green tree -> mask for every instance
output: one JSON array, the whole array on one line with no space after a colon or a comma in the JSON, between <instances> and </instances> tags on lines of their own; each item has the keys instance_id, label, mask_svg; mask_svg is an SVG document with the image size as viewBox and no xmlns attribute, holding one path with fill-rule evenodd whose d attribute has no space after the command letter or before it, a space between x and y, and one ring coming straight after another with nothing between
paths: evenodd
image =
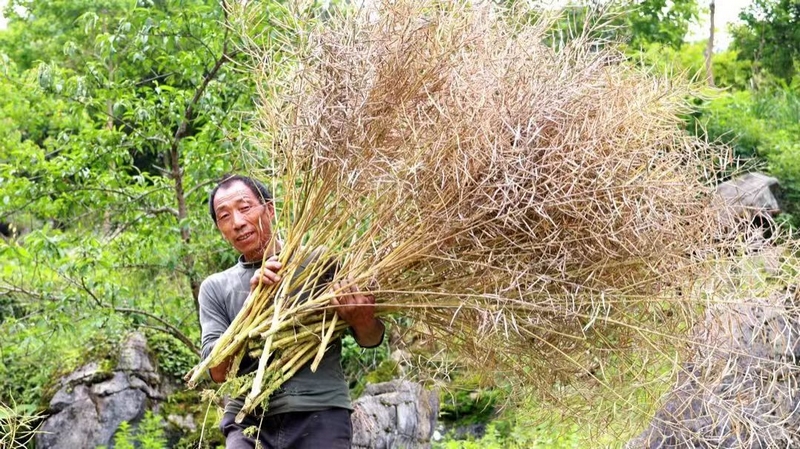
<instances>
[{"instance_id":1,"label":"green tree","mask_svg":"<svg viewBox=\"0 0 800 449\"><path fill-rule=\"evenodd\" d=\"M691 23L698 18L700 10L696 0L615 0L610 2L603 0L574 0L567 5L555 24L554 36L557 41L589 31L596 33L599 40L608 40L627 44L630 53L635 54L642 49L654 44L676 49L682 46ZM552 7L552 2L544 1L540 4L534 3L534 16ZM509 0L512 5L519 0ZM525 2L526 8L529 3Z\"/></svg>"},{"instance_id":2,"label":"green tree","mask_svg":"<svg viewBox=\"0 0 800 449\"><path fill-rule=\"evenodd\" d=\"M10 62L5 80L12 88L58 106L50 121L13 124L22 133L16 141L6 141L3 178L14 179L14 200L5 204L10 219L25 211L38 220L47 220L57 228L91 232L113 242L127 231L153 230L176 231L158 238L172 241L174 247L155 256L182 272L195 298L200 279L192 245L192 231L198 219L190 216L189 202L202 203L203 184L231 167L224 158L208 156L232 151L242 122L235 112L249 109L252 87L232 66L237 55L221 4L206 1L154 2L142 8L131 2L61 2L28 1L11 3L18 11L21 6L26 12L12 17L4 41ZM56 32L56 41L63 41L63 54L57 55L52 49L54 43L30 33ZM32 54L51 57L26 71ZM35 110L40 102L28 100ZM39 111L31 111L31 115L42 117Z\"/></svg>"},{"instance_id":3,"label":"green tree","mask_svg":"<svg viewBox=\"0 0 800 449\"><path fill-rule=\"evenodd\" d=\"M636 61L658 73L669 73L684 76L695 81L702 81L705 77L704 57L705 44L701 42L688 43L677 49L661 44L651 44L645 47L637 54L631 55ZM743 90L747 88L752 74L752 65L750 61L738 59L736 51L731 50L714 53L711 61L713 69L714 85L720 88Z\"/></svg>"},{"instance_id":4,"label":"green tree","mask_svg":"<svg viewBox=\"0 0 800 449\"><path fill-rule=\"evenodd\" d=\"M739 57L756 62L758 67L762 67L772 74L788 82L796 75L798 58L800 58L800 2L793 0L754 0L754 2L739 15L744 24L735 27L733 31L734 40L733 45L739 52Z\"/></svg>"},{"instance_id":5,"label":"green tree","mask_svg":"<svg viewBox=\"0 0 800 449\"><path fill-rule=\"evenodd\" d=\"M81 1L12 0L8 6L9 29L0 32L0 208L1 221L13 224L17 232L0 240L0 331L4 336L0 351L0 403L13 397L28 405L44 397L56 374L72 369L87 357L110 352L129 328L150 327L177 339L196 353L199 336L196 299L200 281L210 272L231 264L236 256L223 246L208 217L205 203L208 184L226 172L247 165L240 155L255 87L243 70L243 37L233 32L225 2L207 0ZM269 25L264 22L246 39L261 39ZM275 5L258 3L251 8L271 8ZM253 16L267 16L263 10Z\"/></svg>"},{"instance_id":6,"label":"green tree","mask_svg":"<svg viewBox=\"0 0 800 449\"><path fill-rule=\"evenodd\" d=\"M691 23L699 17L699 8L696 0L626 0L621 3L621 11L629 11L620 13L622 20L620 24L623 33L629 37L630 45L635 48L643 47L649 44L657 43L674 48L678 48L682 46Z\"/></svg>"}]
</instances>

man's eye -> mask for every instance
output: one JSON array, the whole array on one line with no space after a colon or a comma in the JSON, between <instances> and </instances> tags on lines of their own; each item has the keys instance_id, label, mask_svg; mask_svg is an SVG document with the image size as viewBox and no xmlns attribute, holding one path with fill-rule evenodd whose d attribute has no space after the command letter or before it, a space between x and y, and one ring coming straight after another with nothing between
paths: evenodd
<instances>
[{"instance_id":1,"label":"man's eye","mask_svg":"<svg viewBox=\"0 0 800 449\"><path fill-rule=\"evenodd\" d=\"M223 220L228 218L229 216L229 214L225 213L227 214L223 214L218 217L219 220Z\"/></svg>"},{"instance_id":2,"label":"man's eye","mask_svg":"<svg viewBox=\"0 0 800 449\"><path fill-rule=\"evenodd\" d=\"M249 206L244 206L240 208L240 211L245 212L249 211L252 208Z\"/></svg>"}]
</instances>

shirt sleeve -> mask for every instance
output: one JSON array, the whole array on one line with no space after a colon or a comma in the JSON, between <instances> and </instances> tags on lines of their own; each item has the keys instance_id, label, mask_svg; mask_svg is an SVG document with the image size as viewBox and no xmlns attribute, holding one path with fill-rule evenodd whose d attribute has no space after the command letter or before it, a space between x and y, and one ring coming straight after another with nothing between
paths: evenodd
<instances>
[{"instance_id":1,"label":"shirt sleeve","mask_svg":"<svg viewBox=\"0 0 800 449\"><path fill-rule=\"evenodd\" d=\"M201 284L198 297L201 331L201 342L202 346L201 355L204 360L209 355L220 336L225 332L230 324L225 308L221 292L214 285L210 277Z\"/></svg>"}]
</instances>

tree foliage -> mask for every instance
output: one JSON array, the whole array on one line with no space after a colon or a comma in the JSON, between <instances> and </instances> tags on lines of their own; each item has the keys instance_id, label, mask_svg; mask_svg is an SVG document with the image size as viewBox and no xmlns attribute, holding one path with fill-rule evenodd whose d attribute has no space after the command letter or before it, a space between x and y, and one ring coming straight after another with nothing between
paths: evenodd
<instances>
[{"instance_id":1,"label":"tree foliage","mask_svg":"<svg viewBox=\"0 0 800 449\"><path fill-rule=\"evenodd\" d=\"M698 18L699 8L696 0L616 0L612 1L598 0L576 0L568 3L555 26L555 34L558 40L579 34L589 29L600 34L599 38L627 44L632 54L653 44L676 49L680 48L692 22ZM534 15L546 12L551 2L541 1L541 8L534 9ZM515 0L508 2L515 5Z\"/></svg>"},{"instance_id":2,"label":"tree foliage","mask_svg":"<svg viewBox=\"0 0 800 449\"><path fill-rule=\"evenodd\" d=\"M0 401L16 391L32 401L54 373L71 369L88 355L79 351L93 338L143 326L159 329L193 348L199 339L194 299L200 282L208 272L230 264L234 256L221 242L206 214L205 202L208 183L239 164L240 137L248 125L242 111L252 110L253 85L239 68L238 38L228 28L225 4L214 1L26 1L12 1L8 6L9 28L0 33L2 137L0 145L0 215L12 231L0 243L4 263L0 275L0 330L8 337L0 350L4 377ZM6 387L4 383L23 379L26 372L41 372L41 377L26 377L41 388ZM50 349L76 357L54 357L47 363L35 362Z\"/></svg>"},{"instance_id":3,"label":"tree foliage","mask_svg":"<svg viewBox=\"0 0 800 449\"><path fill-rule=\"evenodd\" d=\"M734 29L734 46L740 53L740 57L757 63L772 74L788 82L795 76L800 55L800 3L795 0L754 0L752 4L739 15L743 23Z\"/></svg>"},{"instance_id":4,"label":"tree foliage","mask_svg":"<svg viewBox=\"0 0 800 449\"><path fill-rule=\"evenodd\" d=\"M761 168L779 179L784 193L782 204L784 215L781 219L796 225L800 214L800 93L778 88L758 91L741 91L719 96L706 104L699 118L701 131L711 140L721 141L731 146L740 157L754 159L761 163Z\"/></svg>"},{"instance_id":5,"label":"tree foliage","mask_svg":"<svg viewBox=\"0 0 800 449\"><path fill-rule=\"evenodd\" d=\"M0 32L0 261L0 404L15 404L32 413L53 393L55 378L87 360L112 356L120 339L130 330L145 328L164 372L176 376L193 364L199 336L195 302L197 286L206 275L233 264L236 256L222 241L207 216L206 197L210 182L226 172L253 166L253 149L245 141L255 88L239 48L246 43L232 29L222 0L9 0L4 11L9 26ZM699 109L689 122L689 129L733 146L740 156L754 158L783 184L789 219L800 220L800 98L797 65L800 54L800 3L794 0L758 0L744 12L731 49L713 55L714 83L722 89L713 99L696 99ZM611 30L603 37L625 43L631 61L662 71L683 72L692 76L702 71L702 44L684 43L687 30L700 11L698 0L619 0L611 4ZM557 30L563 34L577 31L597 9L608 10L608 1L579 1ZM262 9L251 36L260 45L269 45L270 28L277 25L273 2L235 2ZM346 368L355 377L379 365L387 353L364 354L349 346Z\"/></svg>"},{"instance_id":6,"label":"tree foliage","mask_svg":"<svg viewBox=\"0 0 800 449\"><path fill-rule=\"evenodd\" d=\"M643 47L655 43L675 48L681 47L690 25L699 16L699 8L696 0L628 0L621 3L623 21L620 25L630 37L630 44L635 48Z\"/></svg>"}]
</instances>

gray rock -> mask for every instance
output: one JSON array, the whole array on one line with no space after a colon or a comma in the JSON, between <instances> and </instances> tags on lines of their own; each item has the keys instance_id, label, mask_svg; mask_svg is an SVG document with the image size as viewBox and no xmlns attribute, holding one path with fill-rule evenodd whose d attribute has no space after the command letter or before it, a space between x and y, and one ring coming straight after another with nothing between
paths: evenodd
<instances>
[{"instance_id":1,"label":"gray rock","mask_svg":"<svg viewBox=\"0 0 800 449\"><path fill-rule=\"evenodd\" d=\"M120 392L131 387L128 380L128 376L124 373L120 372L116 372L112 378L103 382L95 384L91 387L91 391L94 396L106 396Z\"/></svg>"},{"instance_id":2,"label":"gray rock","mask_svg":"<svg viewBox=\"0 0 800 449\"><path fill-rule=\"evenodd\" d=\"M145 393L139 390L133 389L128 389L118 393L102 398L98 401L99 421L102 426L98 438L102 441L98 444L109 444L120 424L124 421L131 423L134 429L141 419L147 407L147 398Z\"/></svg>"},{"instance_id":3,"label":"gray rock","mask_svg":"<svg viewBox=\"0 0 800 449\"><path fill-rule=\"evenodd\" d=\"M146 338L141 333L135 332L129 338L123 346L120 352L116 370L119 371L143 373L156 373L155 367L151 359L148 351Z\"/></svg>"},{"instance_id":4,"label":"gray rock","mask_svg":"<svg viewBox=\"0 0 800 449\"><path fill-rule=\"evenodd\" d=\"M138 389L142 391L151 399L162 400L166 399L166 395L158 389L153 387L147 382L136 375L136 373L129 376L130 387Z\"/></svg>"},{"instance_id":5,"label":"gray rock","mask_svg":"<svg viewBox=\"0 0 800 449\"><path fill-rule=\"evenodd\" d=\"M59 380L59 386L66 387L80 383L89 384L101 381L110 378L111 374L107 371L102 370L99 364L95 362L91 362L79 368L63 378Z\"/></svg>"},{"instance_id":6,"label":"gray rock","mask_svg":"<svg viewBox=\"0 0 800 449\"><path fill-rule=\"evenodd\" d=\"M90 397L90 391L88 387L84 385L76 385L74 388L66 387L59 390L52 398L50 404L50 412L59 412L74 403L80 402Z\"/></svg>"},{"instance_id":7,"label":"gray rock","mask_svg":"<svg viewBox=\"0 0 800 449\"><path fill-rule=\"evenodd\" d=\"M437 395L424 389L419 384L398 380L366 386L363 396L354 402L354 412L352 416L353 428L353 448L387 449L392 448L429 448L432 435L438 413L439 404Z\"/></svg>"},{"instance_id":8,"label":"gray rock","mask_svg":"<svg viewBox=\"0 0 800 449\"><path fill-rule=\"evenodd\" d=\"M747 448L800 447L800 366L798 362L798 339L800 335L800 312L793 290L764 299L752 299L745 304L721 305L709 310L705 325L698 333L699 346L694 362L685 365L681 376L647 429L627 444L628 448Z\"/></svg>"},{"instance_id":9,"label":"gray rock","mask_svg":"<svg viewBox=\"0 0 800 449\"><path fill-rule=\"evenodd\" d=\"M197 424L195 423L193 415L189 414L184 416L175 414L171 414L166 417L167 422L182 430L186 432L195 432L197 429Z\"/></svg>"},{"instance_id":10,"label":"gray rock","mask_svg":"<svg viewBox=\"0 0 800 449\"><path fill-rule=\"evenodd\" d=\"M103 431L96 405L89 394L80 393L75 396L75 401L65 407L58 413L51 416L45 421L36 437L36 448L93 448L106 442L102 438ZM88 388L84 387L81 391L88 392Z\"/></svg>"},{"instance_id":11,"label":"gray rock","mask_svg":"<svg viewBox=\"0 0 800 449\"><path fill-rule=\"evenodd\" d=\"M165 397L158 387L162 382L147 351L145 338L140 334L134 333L122 347L118 367L114 372L104 372L96 362L86 365L60 380L61 387L50 401L50 415L44 422L36 439L37 449L92 448L102 445L113 447L113 436L123 421L129 422L134 430L148 408L157 408L157 400Z\"/></svg>"},{"instance_id":12,"label":"gray rock","mask_svg":"<svg viewBox=\"0 0 800 449\"><path fill-rule=\"evenodd\" d=\"M400 403L396 405L396 412L397 432L398 434L412 438L416 437L417 424L419 420L419 417L414 403L407 403Z\"/></svg>"},{"instance_id":13,"label":"gray rock","mask_svg":"<svg viewBox=\"0 0 800 449\"><path fill-rule=\"evenodd\" d=\"M721 238L733 241L744 240L751 251L760 251L769 247L768 242L771 237L776 226L773 218L781 212L781 206L778 200L780 188L777 179L760 173L755 172L743 175L720 184L716 190L714 209L719 213L720 222L723 226ZM764 262L765 268L769 271L776 261L768 255Z\"/></svg>"},{"instance_id":14,"label":"gray rock","mask_svg":"<svg viewBox=\"0 0 800 449\"><path fill-rule=\"evenodd\" d=\"M772 216L778 214L781 210L776 193L780 187L778 179L756 172L752 172L722 183L717 187L716 192L719 198L732 207L735 213L752 217L759 215L766 216Z\"/></svg>"}]
</instances>

